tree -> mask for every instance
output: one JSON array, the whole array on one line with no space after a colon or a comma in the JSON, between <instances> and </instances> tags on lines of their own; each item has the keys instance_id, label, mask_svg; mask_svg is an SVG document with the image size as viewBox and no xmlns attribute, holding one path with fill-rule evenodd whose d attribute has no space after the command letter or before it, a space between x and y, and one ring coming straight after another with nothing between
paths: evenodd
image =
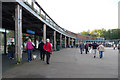
<instances>
[{"instance_id":1,"label":"tree","mask_svg":"<svg viewBox=\"0 0 120 80\"><path fill-rule=\"evenodd\" d=\"M100 37L101 35L101 30L100 29L96 29L92 31L89 33L89 34L94 37Z\"/></svg>"},{"instance_id":2,"label":"tree","mask_svg":"<svg viewBox=\"0 0 120 80\"><path fill-rule=\"evenodd\" d=\"M84 31L80 33L77 33L83 35L88 35L89 37L89 32Z\"/></svg>"},{"instance_id":3,"label":"tree","mask_svg":"<svg viewBox=\"0 0 120 80\"><path fill-rule=\"evenodd\" d=\"M106 30L104 28L100 29L96 29L91 31L88 30L87 32L84 31L78 34L85 35L95 37L103 37L107 40L111 40L120 39L120 29L112 29Z\"/></svg>"},{"instance_id":4,"label":"tree","mask_svg":"<svg viewBox=\"0 0 120 80\"><path fill-rule=\"evenodd\" d=\"M108 31L104 31L102 37L103 37L108 40L111 40L120 39L120 34L119 36L120 32L120 29L109 29Z\"/></svg>"}]
</instances>

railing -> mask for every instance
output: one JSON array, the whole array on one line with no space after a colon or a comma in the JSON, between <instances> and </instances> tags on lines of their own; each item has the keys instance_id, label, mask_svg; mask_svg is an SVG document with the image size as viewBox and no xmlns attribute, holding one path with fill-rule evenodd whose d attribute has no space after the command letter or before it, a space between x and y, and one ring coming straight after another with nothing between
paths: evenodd
<instances>
[{"instance_id":1,"label":"railing","mask_svg":"<svg viewBox=\"0 0 120 80\"><path fill-rule=\"evenodd\" d=\"M48 23L53 26L53 27L57 29L63 33L73 37L75 36L70 34L66 32L65 31L65 30L57 24L56 25L56 21L55 23L54 21L43 9L35 0L23 0L23 2L27 5L33 10L43 19Z\"/></svg>"}]
</instances>

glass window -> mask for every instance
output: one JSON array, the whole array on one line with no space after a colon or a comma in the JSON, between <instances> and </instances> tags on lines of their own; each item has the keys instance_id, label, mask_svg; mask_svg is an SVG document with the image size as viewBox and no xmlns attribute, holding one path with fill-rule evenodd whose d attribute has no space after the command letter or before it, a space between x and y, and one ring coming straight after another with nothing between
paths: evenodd
<instances>
[{"instance_id":1,"label":"glass window","mask_svg":"<svg viewBox=\"0 0 120 80\"><path fill-rule=\"evenodd\" d=\"M1 34L2 41L0 49L2 54L4 53L4 34Z\"/></svg>"},{"instance_id":2,"label":"glass window","mask_svg":"<svg viewBox=\"0 0 120 80\"><path fill-rule=\"evenodd\" d=\"M14 31L12 30L6 30L6 53L8 53L8 45L11 45L11 42L14 42L15 45L15 38Z\"/></svg>"}]
</instances>

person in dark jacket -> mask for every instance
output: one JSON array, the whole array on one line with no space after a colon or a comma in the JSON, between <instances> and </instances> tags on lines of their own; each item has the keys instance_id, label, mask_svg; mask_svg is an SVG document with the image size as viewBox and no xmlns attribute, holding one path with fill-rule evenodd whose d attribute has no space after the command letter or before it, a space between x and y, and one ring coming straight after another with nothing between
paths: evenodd
<instances>
[{"instance_id":1,"label":"person in dark jacket","mask_svg":"<svg viewBox=\"0 0 120 80\"><path fill-rule=\"evenodd\" d=\"M92 45L92 47L94 54L94 59L96 57L97 47L99 46L95 41Z\"/></svg>"},{"instance_id":2,"label":"person in dark jacket","mask_svg":"<svg viewBox=\"0 0 120 80\"><path fill-rule=\"evenodd\" d=\"M49 64L50 56L52 54L53 50L52 51L52 46L49 39L46 40L48 41L44 44L43 48L46 52L46 63Z\"/></svg>"},{"instance_id":3,"label":"person in dark jacket","mask_svg":"<svg viewBox=\"0 0 120 80\"><path fill-rule=\"evenodd\" d=\"M43 40L42 39L38 47L38 50L40 50L40 56L41 60L45 61L44 60L45 56L45 52L43 48L44 44Z\"/></svg>"},{"instance_id":4,"label":"person in dark jacket","mask_svg":"<svg viewBox=\"0 0 120 80\"><path fill-rule=\"evenodd\" d=\"M80 46L79 44L81 55L84 50L84 45L81 41L80 44Z\"/></svg>"},{"instance_id":5,"label":"person in dark jacket","mask_svg":"<svg viewBox=\"0 0 120 80\"><path fill-rule=\"evenodd\" d=\"M15 47L14 42L11 42L11 45L8 45L8 56L10 59L14 59L15 51Z\"/></svg>"},{"instance_id":6,"label":"person in dark jacket","mask_svg":"<svg viewBox=\"0 0 120 80\"><path fill-rule=\"evenodd\" d=\"M87 55L89 45L86 41L85 47L85 51Z\"/></svg>"},{"instance_id":7,"label":"person in dark jacket","mask_svg":"<svg viewBox=\"0 0 120 80\"><path fill-rule=\"evenodd\" d=\"M9 43L8 48L8 55L9 59L12 59L11 54L11 45Z\"/></svg>"},{"instance_id":8,"label":"person in dark jacket","mask_svg":"<svg viewBox=\"0 0 120 80\"><path fill-rule=\"evenodd\" d=\"M89 43L89 47L91 48L92 44L92 43L93 42Z\"/></svg>"},{"instance_id":9,"label":"person in dark jacket","mask_svg":"<svg viewBox=\"0 0 120 80\"><path fill-rule=\"evenodd\" d=\"M11 56L13 60L14 59L15 51L15 47L14 42L11 42L11 51L12 49L11 54L12 52Z\"/></svg>"},{"instance_id":10,"label":"person in dark jacket","mask_svg":"<svg viewBox=\"0 0 120 80\"><path fill-rule=\"evenodd\" d=\"M118 50L120 55L120 42L118 45Z\"/></svg>"}]
</instances>

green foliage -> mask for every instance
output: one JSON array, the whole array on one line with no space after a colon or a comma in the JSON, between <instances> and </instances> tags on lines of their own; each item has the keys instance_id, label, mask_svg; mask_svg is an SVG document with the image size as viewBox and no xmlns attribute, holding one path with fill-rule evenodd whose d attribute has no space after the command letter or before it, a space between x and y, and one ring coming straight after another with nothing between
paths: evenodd
<instances>
[{"instance_id":1,"label":"green foliage","mask_svg":"<svg viewBox=\"0 0 120 80\"><path fill-rule=\"evenodd\" d=\"M89 32L87 32L83 31L83 32L77 34L85 35L89 35Z\"/></svg>"},{"instance_id":2,"label":"green foliage","mask_svg":"<svg viewBox=\"0 0 120 80\"><path fill-rule=\"evenodd\" d=\"M88 31L90 30L86 31L88 32L84 31L80 33L78 33L78 34L90 36L95 37L103 37L107 40L111 40L120 39L120 29L113 29L105 30L104 28L102 29L96 29L92 31Z\"/></svg>"},{"instance_id":3,"label":"green foliage","mask_svg":"<svg viewBox=\"0 0 120 80\"><path fill-rule=\"evenodd\" d=\"M107 31L106 32L105 34L106 36L105 35L106 39L111 39L112 40L116 39L120 39L120 29L110 29Z\"/></svg>"}]
</instances>

